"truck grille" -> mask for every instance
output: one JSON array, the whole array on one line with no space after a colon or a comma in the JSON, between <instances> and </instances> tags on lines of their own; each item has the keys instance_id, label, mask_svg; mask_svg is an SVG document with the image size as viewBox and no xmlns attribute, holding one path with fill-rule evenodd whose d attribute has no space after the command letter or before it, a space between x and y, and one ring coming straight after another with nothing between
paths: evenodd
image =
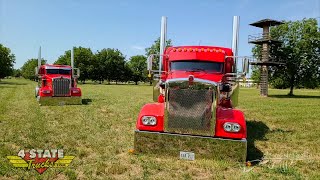
<instances>
[{"instance_id":1,"label":"truck grille","mask_svg":"<svg viewBox=\"0 0 320 180\"><path fill-rule=\"evenodd\" d=\"M53 79L53 96L69 96L70 94L70 79L64 78L55 78L57 79Z\"/></svg>"},{"instance_id":2,"label":"truck grille","mask_svg":"<svg viewBox=\"0 0 320 180\"><path fill-rule=\"evenodd\" d=\"M218 86L216 82L194 78L194 83L189 83L188 78L179 78L177 79L171 79L166 81L166 107L164 121L164 131L170 133L189 134L196 135L213 136L215 131L216 109L217 88Z\"/></svg>"},{"instance_id":3,"label":"truck grille","mask_svg":"<svg viewBox=\"0 0 320 180\"><path fill-rule=\"evenodd\" d=\"M169 132L188 134L203 135L212 135L212 132L214 132L215 122L215 105L215 93L214 88L208 88L208 86L205 88L199 88L195 89L189 88L184 88L170 87L167 92L167 102L165 122L166 124L166 131Z\"/></svg>"}]
</instances>

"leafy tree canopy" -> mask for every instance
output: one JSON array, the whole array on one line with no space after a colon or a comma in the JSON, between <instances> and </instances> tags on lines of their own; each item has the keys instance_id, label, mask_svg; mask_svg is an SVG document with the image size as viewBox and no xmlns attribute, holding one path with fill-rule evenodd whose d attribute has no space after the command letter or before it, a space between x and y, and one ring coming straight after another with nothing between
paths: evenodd
<instances>
[{"instance_id":1,"label":"leafy tree canopy","mask_svg":"<svg viewBox=\"0 0 320 180\"><path fill-rule=\"evenodd\" d=\"M1 44L0 45L0 79L5 77L8 76L12 75L13 71L13 66L15 62L15 56L11 51L10 49L6 47Z\"/></svg>"}]
</instances>

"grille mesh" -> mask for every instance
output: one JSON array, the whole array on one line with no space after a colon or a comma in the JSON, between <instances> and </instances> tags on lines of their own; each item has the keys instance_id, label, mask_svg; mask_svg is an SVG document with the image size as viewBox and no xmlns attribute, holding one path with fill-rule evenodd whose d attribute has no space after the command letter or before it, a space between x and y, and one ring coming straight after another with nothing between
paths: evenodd
<instances>
[{"instance_id":1,"label":"grille mesh","mask_svg":"<svg viewBox=\"0 0 320 180\"><path fill-rule=\"evenodd\" d=\"M211 124L210 124L212 117L212 112L213 94L212 90L204 89L199 90L189 89L175 89L171 88L173 89L169 89L168 101L169 103L167 109L168 113L167 118L168 124L168 128L173 129L171 128L187 129L198 130L202 130L206 131L210 130Z\"/></svg>"},{"instance_id":2,"label":"grille mesh","mask_svg":"<svg viewBox=\"0 0 320 180\"><path fill-rule=\"evenodd\" d=\"M53 96L69 96L70 92L70 79L65 79L67 78L63 79L58 78L53 80Z\"/></svg>"}]
</instances>

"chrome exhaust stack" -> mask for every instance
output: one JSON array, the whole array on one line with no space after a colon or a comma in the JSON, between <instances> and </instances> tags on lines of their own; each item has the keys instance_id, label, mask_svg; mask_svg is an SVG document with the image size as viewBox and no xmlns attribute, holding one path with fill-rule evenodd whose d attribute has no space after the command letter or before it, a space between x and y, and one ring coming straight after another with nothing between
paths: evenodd
<instances>
[{"instance_id":1,"label":"chrome exhaust stack","mask_svg":"<svg viewBox=\"0 0 320 180\"><path fill-rule=\"evenodd\" d=\"M72 75L72 79L74 76L74 49L72 46L71 53L71 67Z\"/></svg>"},{"instance_id":2,"label":"chrome exhaust stack","mask_svg":"<svg viewBox=\"0 0 320 180\"><path fill-rule=\"evenodd\" d=\"M167 30L167 18L166 16L162 16L161 23L161 27L160 44L160 50L159 59L160 57L159 64L159 74L160 76L162 71L162 67L163 57L164 51L166 47Z\"/></svg>"},{"instance_id":3,"label":"chrome exhaust stack","mask_svg":"<svg viewBox=\"0 0 320 180\"><path fill-rule=\"evenodd\" d=\"M39 71L41 64L41 46L39 47L38 58L38 69L37 70Z\"/></svg>"},{"instance_id":4,"label":"chrome exhaust stack","mask_svg":"<svg viewBox=\"0 0 320 180\"><path fill-rule=\"evenodd\" d=\"M235 57L234 60L235 61L234 64L234 68L233 72L237 73L237 59L238 53L239 37L239 33L240 21L240 17L238 16L234 16L233 19L233 33L232 46L233 56Z\"/></svg>"}]
</instances>

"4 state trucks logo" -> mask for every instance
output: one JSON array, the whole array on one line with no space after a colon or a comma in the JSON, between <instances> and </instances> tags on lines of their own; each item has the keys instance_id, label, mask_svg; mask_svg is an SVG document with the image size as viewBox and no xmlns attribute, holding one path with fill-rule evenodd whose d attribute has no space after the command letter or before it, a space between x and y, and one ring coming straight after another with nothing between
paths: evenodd
<instances>
[{"instance_id":1,"label":"4 state trucks logo","mask_svg":"<svg viewBox=\"0 0 320 180\"><path fill-rule=\"evenodd\" d=\"M34 169L39 173L41 174L47 170L49 168L63 168L68 167L74 158L76 156L64 156L63 149L53 149L49 150L37 149L32 149L29 151L21 150L19 151L17 156L7 156L7 158L14 167L19 168L26 168L27 170Z\"/></svg>"}]
</instances>

